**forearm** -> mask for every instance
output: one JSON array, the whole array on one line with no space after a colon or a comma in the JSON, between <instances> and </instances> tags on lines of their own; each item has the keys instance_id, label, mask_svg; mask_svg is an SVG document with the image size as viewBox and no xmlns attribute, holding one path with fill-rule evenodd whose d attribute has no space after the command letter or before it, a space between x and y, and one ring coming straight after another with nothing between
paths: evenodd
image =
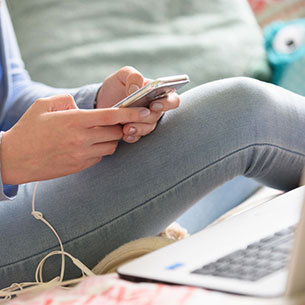
<instances>
[{"instance_id":1,"label":"forearm","mask_svg":"<svg viewBox=\"0 0 305 305\"><path fill-rule=\"evenodd\" d=\"M21 82L14 82L13 93L10 99L11 99L10 106L7 110L3 119L2 124L2 129L6 130L13 126L19 119L23 114L37 99L67 93L71 94L74 98L79 108L86 109L93 109L97 92L101 84L94 84L88 85L78 88L65 89L63 88L54 88L40 83L34 82L30 80L24 80Z\"/></svg>"}]
</instances>

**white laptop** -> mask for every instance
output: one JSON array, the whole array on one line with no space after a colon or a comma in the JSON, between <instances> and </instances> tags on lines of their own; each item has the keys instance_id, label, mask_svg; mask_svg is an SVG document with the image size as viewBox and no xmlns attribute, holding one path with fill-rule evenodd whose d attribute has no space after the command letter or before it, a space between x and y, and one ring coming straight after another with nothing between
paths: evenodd
<instances>
[{"instance_id":1,"label":"white laptop","mask_svg":"<svg viewBox=\"0 0 305 305\"><path fill-rule=\"evenodd\" d=\"M239 294L267 297L272 297L281 295L292 296L305 290L305 186L301 186L270 201L228 219L218 224L205 229L183 240L174 243L137 259L120 267L117 271L122 278L133 280L158 281L170 283L196 286L209 289Z\"/></svg>"}]
</instances>

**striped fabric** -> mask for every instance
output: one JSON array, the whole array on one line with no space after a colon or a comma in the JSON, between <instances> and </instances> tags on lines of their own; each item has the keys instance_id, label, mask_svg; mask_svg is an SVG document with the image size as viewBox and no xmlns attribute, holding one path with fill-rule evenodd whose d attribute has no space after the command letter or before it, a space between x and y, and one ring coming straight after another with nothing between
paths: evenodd
<instances>
[{"instance_id":1,"label":"striped fabric","mask_svg":"<svg viewBox=\"0 0 305 305\"><path fill-rule=\"evenodd\" d=\"M274 21L281 20L289 20L303 18L305 17L305 0L248 0L250 5L255 13L257 20L261 27L264 27Z\"/></svg>"}]
</instances>

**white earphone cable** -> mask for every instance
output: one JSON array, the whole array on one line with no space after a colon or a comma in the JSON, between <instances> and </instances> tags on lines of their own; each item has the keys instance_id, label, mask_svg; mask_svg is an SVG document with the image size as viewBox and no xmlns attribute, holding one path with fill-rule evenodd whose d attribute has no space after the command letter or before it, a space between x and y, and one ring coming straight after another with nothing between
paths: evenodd
<instances>
[{"instance_id":1,"label":"white earphone cable","mask_svg":"<svg viewBox=\"0 0 305 305\"><path fill-rule=\"evenodd\" d=\"M35 210L35 204L37 191L39 183L40 182L36 182L33 193L32 202L32 214L36 219L41 221L47 225L52 231L56 237L58 241L60 246L60 250L50 252L41 260L36 269L35 276L35 282L14 283L10 286L1 290L0 291L0 301L5 301L11 299L11 297L19 295L24 292L35 291L40 291L47 288L58 286L62 286L62 287L80 282L85 276L90 276L95 274L79 260L70 254L65 251L61 240L55 229L53 227L43 216L41 212ZM60 275L47 282L43 282L43 267L46 260L50 257L56 255L62 255L61 264L61 270ZM76 266L80 269L82 273L82 277L70 280L64 281L65 261L65 256L69 257Z\"/></svg>"}]
</instances>

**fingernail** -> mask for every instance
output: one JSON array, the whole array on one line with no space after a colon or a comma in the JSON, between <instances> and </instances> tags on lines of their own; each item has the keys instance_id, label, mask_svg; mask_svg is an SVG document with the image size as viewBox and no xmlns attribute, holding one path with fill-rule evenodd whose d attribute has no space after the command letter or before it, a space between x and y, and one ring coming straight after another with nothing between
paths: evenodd
<instances>
[{"instance_id":1,"label":"fingernail","mask_svg":"<svg viewBox=\"0 0 305 305\"><path fill-rule=\"evenodd\" d=\"M159 102L156 102L152 104L151 109L154 111L161 111L163 108L163 104Z\"/></svg>"},{"instance_id":2,"label":"fingernail","mask_svg":"<svg viewBox=\"0 0 305 305\"><path fill-rule=\"evenodd\" d=\"M130 85L130 86L128 90L128 93L131 94L139 89L139 86L138 86L134 84Z\"/></svg>"},{"instance_id":3,"label":"fingernail","mask_svg":"<svg viewBox=\"0 0 305 305\"><path fill-rule=\"evenodd\" d=\"M130 127L128 133L130 135L131 135L135 134L137 130L136 129L135 127Z\"/></svg>"},{"instance_id":4,"label":"fingernail","mask_svg":"<svg viewBox=\"0 0 305 305\"><path fill-rule=\"evenodd\" d=\"M127 139L127 141L132 141L136 138L133 136L128 136Z\"/></svg>"},{"instance_id":5,"label":"fingernail","mask_svg":"<svg viewBox=\"0 0 305 305\"><path fill-rule=\"evenodd\" d=\"M146 117L149 116L151 112L150 111L148 108L144 108L146 109L142 109L140 112L140 116L142 117Z\"/></svg>"}]
</instances>

